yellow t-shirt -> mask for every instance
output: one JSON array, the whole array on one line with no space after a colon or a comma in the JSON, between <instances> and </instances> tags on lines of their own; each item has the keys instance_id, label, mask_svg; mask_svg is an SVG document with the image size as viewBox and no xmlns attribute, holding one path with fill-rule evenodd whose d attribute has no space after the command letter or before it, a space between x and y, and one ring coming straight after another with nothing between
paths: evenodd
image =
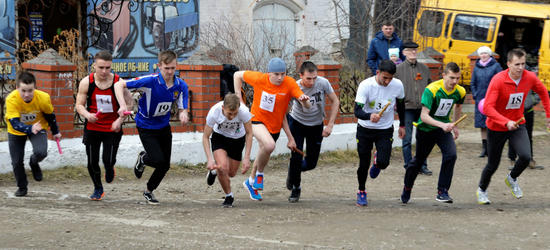
<instances>
[{"instance_id":1,"label":"yellow t-shirt","mask_svg":"<svg viewBox=\"0 0 550 250\"><path fill-rule=\"evenodd\" d=\"M54 109L48 94L39 90L34 90L34 96L31 102L27 103L22 99L18 90L14 90L7 96L6 103L7 114L5 115L5 119L8 126L8 133L15 135L27 135L14 129L8 119L16 118L20 118L20 121L28 125L32 125L39 121L40 121L43 129L48 129L49 125L43 114L50 114L54 112Z\"/></svg>"}]
</instances>

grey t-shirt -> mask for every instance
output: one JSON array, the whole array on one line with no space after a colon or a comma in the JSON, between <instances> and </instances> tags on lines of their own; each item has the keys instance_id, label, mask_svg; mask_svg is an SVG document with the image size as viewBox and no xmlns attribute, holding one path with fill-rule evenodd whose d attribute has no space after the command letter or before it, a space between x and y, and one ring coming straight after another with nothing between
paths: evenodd
<instances>
[{"instance_id":1,"label":"grey t-shirt","mask_svg":"<svg viewBox=\"0 0 550 250\"><path fill-rule=\"evenodd\" d=\"M290 114L293 118L304 125L310 126L314 126L322 124L323 120L326 115L324 111L325 107L325 97L334 91L329 81L325 78L318 76L314 85L310 88L305 87L301 84L301 80L298 80L297 82L300 88L304 93L304 94L309 96L312 106L309 110L304 108L300 102L294 98L292 98L292 110Z\"/></svg>"}]
</instances>

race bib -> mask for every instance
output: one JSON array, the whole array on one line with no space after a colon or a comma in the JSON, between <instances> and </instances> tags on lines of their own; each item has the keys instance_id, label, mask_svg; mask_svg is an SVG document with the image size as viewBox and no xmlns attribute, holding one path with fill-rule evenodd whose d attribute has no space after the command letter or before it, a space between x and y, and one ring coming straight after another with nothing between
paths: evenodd
<instances>
[{"instance_id":1,"label":"race bib","mask_svg":"<svg viewBox=\"0 0 550 250\"><path fill-rule=\"evenodd\" d=\"M34 123L37 117L37 115L35 114L21 114L21 122L26 123Z\"/></svg>"},{"instance_id":2,"label":"race bib","mask_svg":"<svg viewBox=\"0 0 550 250\"><path fill-rule=\"evenodd\" d=\"M378 114L385 106L388 102L389 101L382 101L377 99L375 102L374 109ZM388 110L387 108L385 112Z\"/></svg>"},{"instance_id":3,"label":"race bib","mask_svg":"<svg viewBox=\"0 0 550 250\"><path fill-rule=\"evenodd\" d=\"M318 108L315 101L316 100L310 99L311 105L312 106L308 109L303 106L302 105L303 110L305 113L309 113L314 112L318 110Z\"/></svg>"},{"instance_id":4,"label":"race bib","mask_svg":"<svg viewBox=\"0 0 550 250\"><path fill-rule=\"evenodd\" d=\"M270 112L273 112L274 106L275 104L276 94L272 94L266 93L265 91L263 92L262 93L260 105L260 108Z\"/></svg>"},{"instance_id":5,"label":"race bib","mask_svg":"<svg viewBox=\"0 0 550 250\"><path fill-rule=\"evenodd\" d=\"M440 102L439 106L436 111L434 115L437 116L443 116L443 117L448 115L453 105L453 99L441 99Z\"/></svg>"},{"instance_id":6,"label":"race bib","mask_svg":"<svg viewBox=\"0 0 550 250\"><path fill-rule=\"evenodd\" d=\"M236 133L239 128L239 124L229 123L223 123L218 127L223 134L227 135L232 136Z\"/></svg>"},{"instance_id":7,"label":"race bib","mask_svg":"<svg viewBox=\"0 0 550 250\"><path fill-rule=\"evenodd\" d=\"M520 108L523 101L523 97L524 93L513 93L515 94L510 94L510 95L506 109L518 109Z\"/></svg>"},{"instance_id":8,"label":"race bib","mask_svg":"<svg viewBox=\"0 0 550 250\"><path fill-rule=\"evenodd\" d=\"M102 113L111 113L113 112L112 97L113 96L107 95L96 95L96 99L97 107L98 110L101 110Z\"/></svg>"},{"instance_id":9,"label":"race bib","mask_svg":"<svg viewBox=\"0 0 550 250\"><path fill-rule=\"evenodd\" d=\"M161 116L166 115L169 111L170 113L171 103L172 102L161 102L159 103L158 103L153 116L155 117L157 116Z\"/></svg>"}]
</instances>

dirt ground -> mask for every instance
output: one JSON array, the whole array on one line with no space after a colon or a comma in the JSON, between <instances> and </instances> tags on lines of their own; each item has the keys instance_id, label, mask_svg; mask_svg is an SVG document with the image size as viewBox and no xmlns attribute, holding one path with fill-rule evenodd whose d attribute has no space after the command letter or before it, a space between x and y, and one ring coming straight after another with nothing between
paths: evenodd
<instances>
[{"instance_id":1,"label":"dirt ground","mask_svg":"<svg viewBox=\"0 0 550 250\"><path fill-rule=\"evenodd\" d=\"M434 171L434 176L418 176L409 204L402 204L399 199L403 185L404 168L400 148L395 150L389 167L376 180L369 179L367 183L369 207L355 206L357 183L357 159L352 157L336 163L324 162L312 171L303 173L302 194L299 203L288 203L289 192L285 186L287 160L282 157L271 162L266 173L263 201L252 201L242 186L245 177L239 174L231 181L236 200L233 208L221 208L223 193L217 181L211 188L206 183L204 170L196 168L183 171L171 170L155 194L161 203L158 207L145 204L141 193L152 170L148 167L141 181L127 174L116 178L113 184L104 184L107 193L102 201L89 201L93 186L88 178L35 181L30 179L28 196L22 198L14 197L16 188L13 180L0 179L0 249L7 249L232 249L519 249L550 249L550 153L550 134L535 136L535 158L539 164L548 167L543 170L526 170L520 178L520 185L524 192L524 198L515 199L504 182L509 161L503 156L501 166L493 177L489 190L490 205L478 205L475 192L486 158L477 158L481 148L478 131L462 130L457 142L458 154L450 195L454 200L454 204L443 204L435 200L441 155L436 147L429 160L429 168Z\"/></svg>"}]
</instances>

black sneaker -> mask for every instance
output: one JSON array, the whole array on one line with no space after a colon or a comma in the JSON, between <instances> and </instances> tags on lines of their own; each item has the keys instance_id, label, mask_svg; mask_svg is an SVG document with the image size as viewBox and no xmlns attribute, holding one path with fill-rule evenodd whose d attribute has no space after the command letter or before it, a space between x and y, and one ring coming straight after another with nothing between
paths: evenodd
<instances>
[{"instance_id":1,"label":"black sneaker","mask_svg":"<svg viewBox=\"0 0 550 250\"><path fill-rule=\"evenodd\" d=\"M289 202L298 202L300 197L301 191L301 189L299 188L293 188L291 192L291 194L289 198L288 197Z\"/></svg>"},{"instance_id":2,"label":"black sneaker","mask_svg":"<svg viewBox=\"0 0 550 250\"><path fill-rule=\"evenodd\" d=\"M450 197L449 196L447 191L438 191L438 195L436 196L436 200L440 202L447 203L453 203L453 199Z\"/></svg>"},{"instance_id":3,"label":"black sneaker","mask_svg":"<svg viewBox=\"0 0 550 250\"><path fill-rule=\"evenodd\" d=\"M153 192L144 192L143 195L149 204L155 205L159 205L161 203L154 197Z\"/></svg>"},{"instance_id":4,"label":"black sneaker","mask_svg":"<svg viewBox=\"0 0 550 250\"><path fill-rule=\"evenodd\" d=\"M36 182L37 181L42 181L43 177L43 175L40 167L39 164L32 165L32 164L30 165L32 172L33 176Z\"/></svg>"},{"instance_id":5,"label":"black sneaker","mask_svg":"<svg viewBox=\"0 0 550 250\"><path fill-rule=\"evenodd\" d=\"M432 171L429 170L426 165L423 165L419 173L420 174L430 176L433 174Z\"/></svg>"},{"instance_id":6,"label":"black sneaker","mask_svg":"<svg viewBox=\"0 0 550 250\"><path fill-rule=\"evenodd\" d=\"M226 196L224 201L222 205L223 208L231 208L233 206L234 198L233 196Z\"/></svg>"},{"instance_id":7,"label":"black sneaker","mask_svg":"<svg viewBox=\"0 0 550 250\"><path fill-rule=\"evenodd\" d=\"M142 162L142 158L146 153L145 151L141 151L138 155L137 160L134 167L134 173L135 177L139 179L141 178L145 168L145 164Z\"/></svg>"},{"instance_id":8,"label":"black sneaker","mask_svg":"<svg viewBox=\"0 0 550 250\"><path fill-rule=\"evenodd\" d=\"M22 196L26 196L27 194L27 189L28 191L27 187L19 187L19 189L15 192L15 196L22 197Z\"/></svg>"},{"instance_id":9,"label":"black sneaker","mask_svg":"<svg viewBox=\"0 0 550 250\"><path fill-rule=\"evenodd\" d=\"M410 199L411 195L411 190L413 189L409 189L405 187L404 186L402 194L400 199L402 203L408 203Z\"/></svg>"},{"instance_id":10,"label":"black sneaker","mask_svg":"<svg viewBox=\"0 0 550 250\"><path fill-rule=\"evenodd\" d=\"M206 177L207 181L207 183L210 187L211 186L214 184L217 174L215 175L211 173L213 172L209 171L208 172Z\"/></svg>"}]
</instances>

